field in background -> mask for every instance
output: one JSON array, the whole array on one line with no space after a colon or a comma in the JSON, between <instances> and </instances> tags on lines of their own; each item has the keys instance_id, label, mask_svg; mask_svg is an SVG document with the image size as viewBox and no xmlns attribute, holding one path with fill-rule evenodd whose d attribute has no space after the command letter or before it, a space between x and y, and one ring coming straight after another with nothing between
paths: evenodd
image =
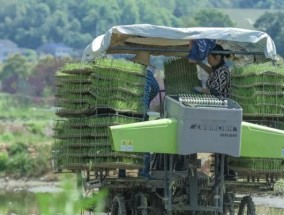
<instances>
[{"instance_id":1,"label":"field in background","mask_svg":"<svg viewBox=\"0 0 284 215\"><path fill-rule=\"evenodd\" d=\"M35 98L18 95L13 95L1 93L0 96L0 170L0 176L20 178L18 177L38 177L50 171L50 152L53 130L52 132L53 122L55 115L48 100L43 100L39 98Z\"/></svg>"}]
</instances>

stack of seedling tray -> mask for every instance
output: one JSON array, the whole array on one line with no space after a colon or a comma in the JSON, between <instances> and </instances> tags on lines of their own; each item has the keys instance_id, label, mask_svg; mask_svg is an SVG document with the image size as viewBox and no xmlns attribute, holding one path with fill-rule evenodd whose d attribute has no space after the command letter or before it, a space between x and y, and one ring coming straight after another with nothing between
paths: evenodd
<instances>
[{"instance_id":1,"label":"stack of seedling tray","mask_svg":"<svg viewBox=\"0 0 284 215\"><path fill-rule=\"evenodd\" d=\"M284 130L284 68L267 63L263 64L257 65L252 64L242 67L237 67L232 69L232 90L231 98L240 104L243 109L243 120L253 123ZM265 174L282 175L284 171L284 159L266 158L249 158L245 157L237 158L230 157L230 166L237 171L239 175L260 175L264 176ZM270 145L274 143L266 143Z\"/></svg>"},{"instance_id":2,"label":"stack of seedling tray","mask_svg":"<svg viewBox=\"0 0 284 215\"><path fill-rule=\"evenodd\" d=\"M244 118L251 118L249 119L258 118L266 119L271 118L278 118L283 121L284 111L284 68L278 67L268 64L256 65L252 64L244 67L237 67L233 69L232 74L232 94L231 98L236 101L242 106L243 110Z\"/></svg>"},{"instance_id":3,"label":"stack of seedling tray","mask_svg":"<svg viewBox=\"0 0 284 215\"><path fill-rule=\"evenodd\" d=\"M230 165L230 169L231 169L235 170L238 174L239 176L244 177L249 176L253 177L264 178L268 176L266 175L275 176L283 176L284 174L284 161L283 159L275 158L257 158L239 157L241 158L230 157L229 160Z\"/></svg>"},{"instance_id":4,"label":"stack of seedling tray","mask_svg":"<svg viewBox=\"0 0 284 215\"><path fill-rule=\"evenodd\" d=\"M177 58L171 59L165 62L164 65L165 80L164 81L165 88L165 92L170 95L186 93L185 94L191 93L193 88L200 85L199 82L197 75L197 68L195 64L193 64L189 63L187 58L183 57L181 58Z\"/></svg>"},{"instance_id":5,"label":"stack of seedling tray","mask_svg":"<svg viewBox=\"0 0 284 215\"><path fill-rule=\"evenodd\" d=\"M129 61L108 59L101 59L92 64L67 64L56 73L57 88L56 98L57 104L57 113L58 119L55 123L54 128L54 136L55 140L52 149L52 158L54 171L62 171L67 170L71 171L82 170L105 170L122 168L133 169L141 168L143 161L143 156L132 153L122 153L112 151L112 141L109 130L109 126L138 122L143 121L144 105L144 92L146 69L142 66Z\"/></svg>"}]
</instances>

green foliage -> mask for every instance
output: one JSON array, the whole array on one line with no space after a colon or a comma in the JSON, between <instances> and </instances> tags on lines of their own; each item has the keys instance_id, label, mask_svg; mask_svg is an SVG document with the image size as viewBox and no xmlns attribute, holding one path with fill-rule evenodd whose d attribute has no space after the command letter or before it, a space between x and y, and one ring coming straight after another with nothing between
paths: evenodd
<instances>
[{"instance_id":1,"label":"green foliage","mask_svg":"<svg viewBox=\"0 0 284 215\"><path fill-rule=\"evenodd\" d=\"M41 106L40 108L30 108L36 105L30 99L24 98L29 102L23 105L17 96L10 96L6 94L0 94L0 143L4 146L6 155L8 156L7 161L5 155L1 154L0 169L1 174L8 174L15 177L35 177L40 176L50 171L50 165L49 161L52 135L52 120L55 116L51 109L45 109Z\"/></svg>"},{"instance_id":2,"label":"green foliage","mask_svg":"<svg viewBox=\"0 0 284 215\"><path fill-rule=\"evenodd\" d=\"M7 165L7 171L15 177L21 177L26 176L27 173L31 173L32 171L32 162L28 154L24 153L21 152L14 155L12 159L10 159Z\"/></svg>"},{"instance_id":3,"label":"green foliage","mask_svg":"<svg viewBox=\"0 0 284 215\"><path fill-rule=\"evenodd\" d=\"M6 169L8 162L8 154L4 152L0 152L0 172Z\"/></svg>"},{"instance_id":4,"label":"green foliage","mask_svg":"<svg viewBox=\"0 0 284 215\"><path fill-rule=\"evenodd\" d=\"M19 142L17 143L16 143L10 146L9 149L9 154L10 156L14 156L21 153L25 154L26 153L28 148L27 145L23 144L25 143Z\"/></svg>"},{"instance_id":5,"label":"green foliage","mask_svg":"<svg viewBox=\"0 0 284 215\"><path fill-rule=\"evenodd\" d=\"M8 142L12 140L13 139L13 135L9 132L3 132L1 135L1 139L0 140L5 141L3 142Z\"/></svg>"},{"instance_id":6,"label":"green foliage","mask_svg":"<svg viewBox=\"0 0 284 215\"><path fill-rule=\"evenodd\" d=\"M15 103L21 100L21 105L25 103L34 102L29 100L32 98L27 98L26 96L37 96L41 97L43 96L48 97L54 95L55 91L54 75L56 70L67 62L73 61L68 58L60 59L56 59L52 57L47 57L35 62L33 61L28 61L28 58L20 55L15 55L2 64L2 68L0 68L0 78L2 85L2 91L13 94L19 93L17 94L26 95L18 98L14 102L10 101L10 103Z\"/></svg>"},{"instance_id":7,"label":"green foliage","mask_svg":"<svg viewBox=\"0 0 284 215\"><path fill-rule=\"evenodd\" d=\"M24 143L18 142L20 143L14 143L9 145L8 149L8 153L0 153L0 172L3 172L17 178L18 177L37 177L42 175L50 171L49 162L50 150L50 146L41 144L36 147L33 145L28 145ZM35 154L32 154L29 149L33 150Z\"/></svg>"},{"instance_id":8,"label":"green foliage","mask_svg":"<svg viewBox=\"0 0 284 215\"><path fill-rule=\"evenodd\" d=\"M271 13L268 12L263 15L255 22L254 27L259 30L267 33L271 36L274 41L277 48L277 52L282 56L284 56L284 50L283 41L284 31L282 27L283 25L284 16L284 12L272 13Z\"/></svg>"},{"instance_id":9,"label":"green foliage","mask_svg":"<svg viewBox=\"0 0 284 215\"><path fill-rule=\"evenodd\" d=\"M78 2L77 0L63 1L47 1L41 0L37 1L33 0L28 0L24 1L18 0L8 1L0 0L1 5L0 14L0 19L4 21L0 24L0 38L8 38L15 42L21 47L36 49L41 45L45 43L62 42L69 46L76 48L83 48L90 43L93 38L105 32L111 27L117 25L145 23L178 27L185 27L194 25L209 26L233 26L233 22L229 20L227 16L213 12L209 13L204 10L200 11L203 8L243 8L257 8L276 9L283 8L283 3L279 0L235 0L237 1L222 0L218 1L214 0L204 1L206 0L180 0L158 1L143 0L139 1L129 0L123 0L90 1ZM196 15L199 20L194 21Z\"/></svg>"},{"instance_id":10,"label":"green foliage","mask_svg":"<svg viewBox=\"0 0 284 215\"><path fill-rule=\"evenodd\" d=\"M32 70L32 65L27 61L26 57L19 55L15 55L11 57L3 64L3 67L0 72L0 79L2 82L2 87L3 91L11 93L22 92L20 93L25 94L25 88L24 84L26 84L27 79L30 75Z\"/></svg>"},{"instance_id":11,"label":"green foliage","mask_svg":"<svg viewBox=\"0 0 284 215\"><path fill-rule=\"evenodd\" d=\"M254 8L271 9L283 9L283 1L281 0L239 0L238 2L238 6L241 8Z\"/></svg>"},{"instance_id":12,"label":"green foliage","mask_svg":"<svg viewBox=\"0 0 284 215\"><path fill-rule=\"evenodd\" d=\"M224 14L216 10L209 9L205 10L201 10L195 14L194 19L196 23L197 26L208 27L234 27L235 25L229 17L228 15L224 15Z\"/></svg>"},{"instance_id":13,"label":"green foliage","mask_svg":"<svg viewBox=\"0 0 284 215\"><path fill-rule=\"evenodd\" d=\"M36 49L42 44L52 42L62 42L69 46L76 48L83 48L90 43L93 38L105 32L113 26L118 25L145 23L178 27L187 27L194 16L201 8L224 7L233 7L238 6L241 0L232 2L227 0L218 1L192 0L180 0L160 1L140 0L142 1L126 0L122 0L88 1L80 2L76 0L62 1L25 0L27 1L16 0L8 2L1 0L0 19L4 21L0 26L0 38L8 38L15 42L21 47ZM211 19L205 26L216 26L216 23L211 24ZM217 26L233 26L230 24L222 25L218 24ZM228 19L224 15L219 19Z\"/></svg>"},{"instance_id":14,"label":"green foliage","mask_svg":"<svg viewBox=\"0 0 284 215\"><path fill-rule=\"evenodd\" d=\"M84 199L80 199L80 194L81 194L80 190L76 189L74 186L74 182L67 177L66 175L66 179L62 181L62 186L63 190L61 192L48 194L44 193L39 193L36 195L39 207L40 214L51 215L57 214L68 215L74 215L79 214L85 208L89 208L95 205L95 213L101 212L104 207L105 198L107 197L107 190L102 190L96 195L90 198Z\"/></svg>"}]
</instances>

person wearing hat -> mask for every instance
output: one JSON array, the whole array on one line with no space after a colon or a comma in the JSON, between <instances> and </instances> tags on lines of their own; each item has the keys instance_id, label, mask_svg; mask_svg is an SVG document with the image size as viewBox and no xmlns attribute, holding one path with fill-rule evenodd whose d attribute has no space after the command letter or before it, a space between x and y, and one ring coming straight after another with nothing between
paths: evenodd
<instances>
[{"instance_id":1,"label":"person wearing hat","mask_svg":"<svg viewBox=\"0 0 284 215\"><path fill-rule=\"evenodd\" d=\"M147 111L149 107L151 102L156 96L159 92L160 88L159 89L159 85L152 72L153 66L150 65L150 53L145 51L142 51L137 53L135 57L130 60L134 62L134 63L138 63L143 65L147 67L146 70L147 70L146 79L144 90L144 109L145 107L144 115L144 119L146 122L149 118L148 114L147 116ZM152 178L149 173L151 160L150 153L146 153L144 154L143 163L143 169L139 169L139 171L138 175L141 176L149 178L149 179ZM119 177L125 177L125 170L121 169L119 171Z\"/></svg>"},{"instance_id":2,"label":"person wearing hat","mask_svg":"<svg viewBox=\"0 0 284 215\"><path fill-rule=\"evenodd\" d=\"M196 61L197 65L198 65L205 71L209 74L206 84L206 88L198 87L195 88L195 91L205 94L209 94L220 97L227 98L230 96L231 82L231 76L229 68L226 64L224 58L229 58L231 54L226 54L225 52L230 50L224 50L222 46L217 43L214 48L210 51L207 57L208 62L209 66L200 61ZM236 180L237 176L237 173L229 168L228 159L225 155L225 162L224 175L226 180ZM216 51L216 53L213 52Z\"/></svg>"},{"instance_id":3,"label":"person wearing hat","mask_svg":"<svg viewBox=\"0 0 284 215\"><path fill-rule=\"evenodd\" d=\"M226 64L224 58L229 58L230 54L221 53L229 50L224 50L222 46L218 44L215 45L215 46L208 55L207 58L209 66L205 64L201 61L197 61L197 65L198 65L205 71L209 74L208 81L207 79L206 86L208 88L196 87L195 86L194 90L200 93L209 94L216 96L220 96L226 98L230 96L231 82L231 77L229 68ZM218 51L215 54L214 51Z\"/></svg>"}]
</instances>

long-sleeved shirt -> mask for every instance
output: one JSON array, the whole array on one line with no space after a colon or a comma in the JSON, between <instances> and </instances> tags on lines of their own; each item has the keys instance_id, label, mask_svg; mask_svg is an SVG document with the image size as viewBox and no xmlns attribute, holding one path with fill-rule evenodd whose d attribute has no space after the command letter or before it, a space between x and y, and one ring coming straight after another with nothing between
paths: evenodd
<instances>
[{"instance_id":1,"label":"long-sleeved shirt","mask_svg":"<svg viewBox=\"0 0 284 215\"><path fill-rule=\"evenodd\" d=\"M150 103L155 96L159 93L159 85L152 72L149 68L147 68L146 81L144 92L144 105L146 109L148 109L150 105Z\"/></svg>"},{"instance_id":2,"label":"long-sleeved shirt","mask_svg":"<svg viewBox=\"0 0 284 215\"><path fill-rule=\"evenodd\" d=\"M212 67L212 71L209 76L207 82L207 86L210 91L211 94L215 96L222 96L226 98L230 96L231 82L231 77L230 72L228 67L223 60L219 65Z\"/></svg>"}]
</instances>

